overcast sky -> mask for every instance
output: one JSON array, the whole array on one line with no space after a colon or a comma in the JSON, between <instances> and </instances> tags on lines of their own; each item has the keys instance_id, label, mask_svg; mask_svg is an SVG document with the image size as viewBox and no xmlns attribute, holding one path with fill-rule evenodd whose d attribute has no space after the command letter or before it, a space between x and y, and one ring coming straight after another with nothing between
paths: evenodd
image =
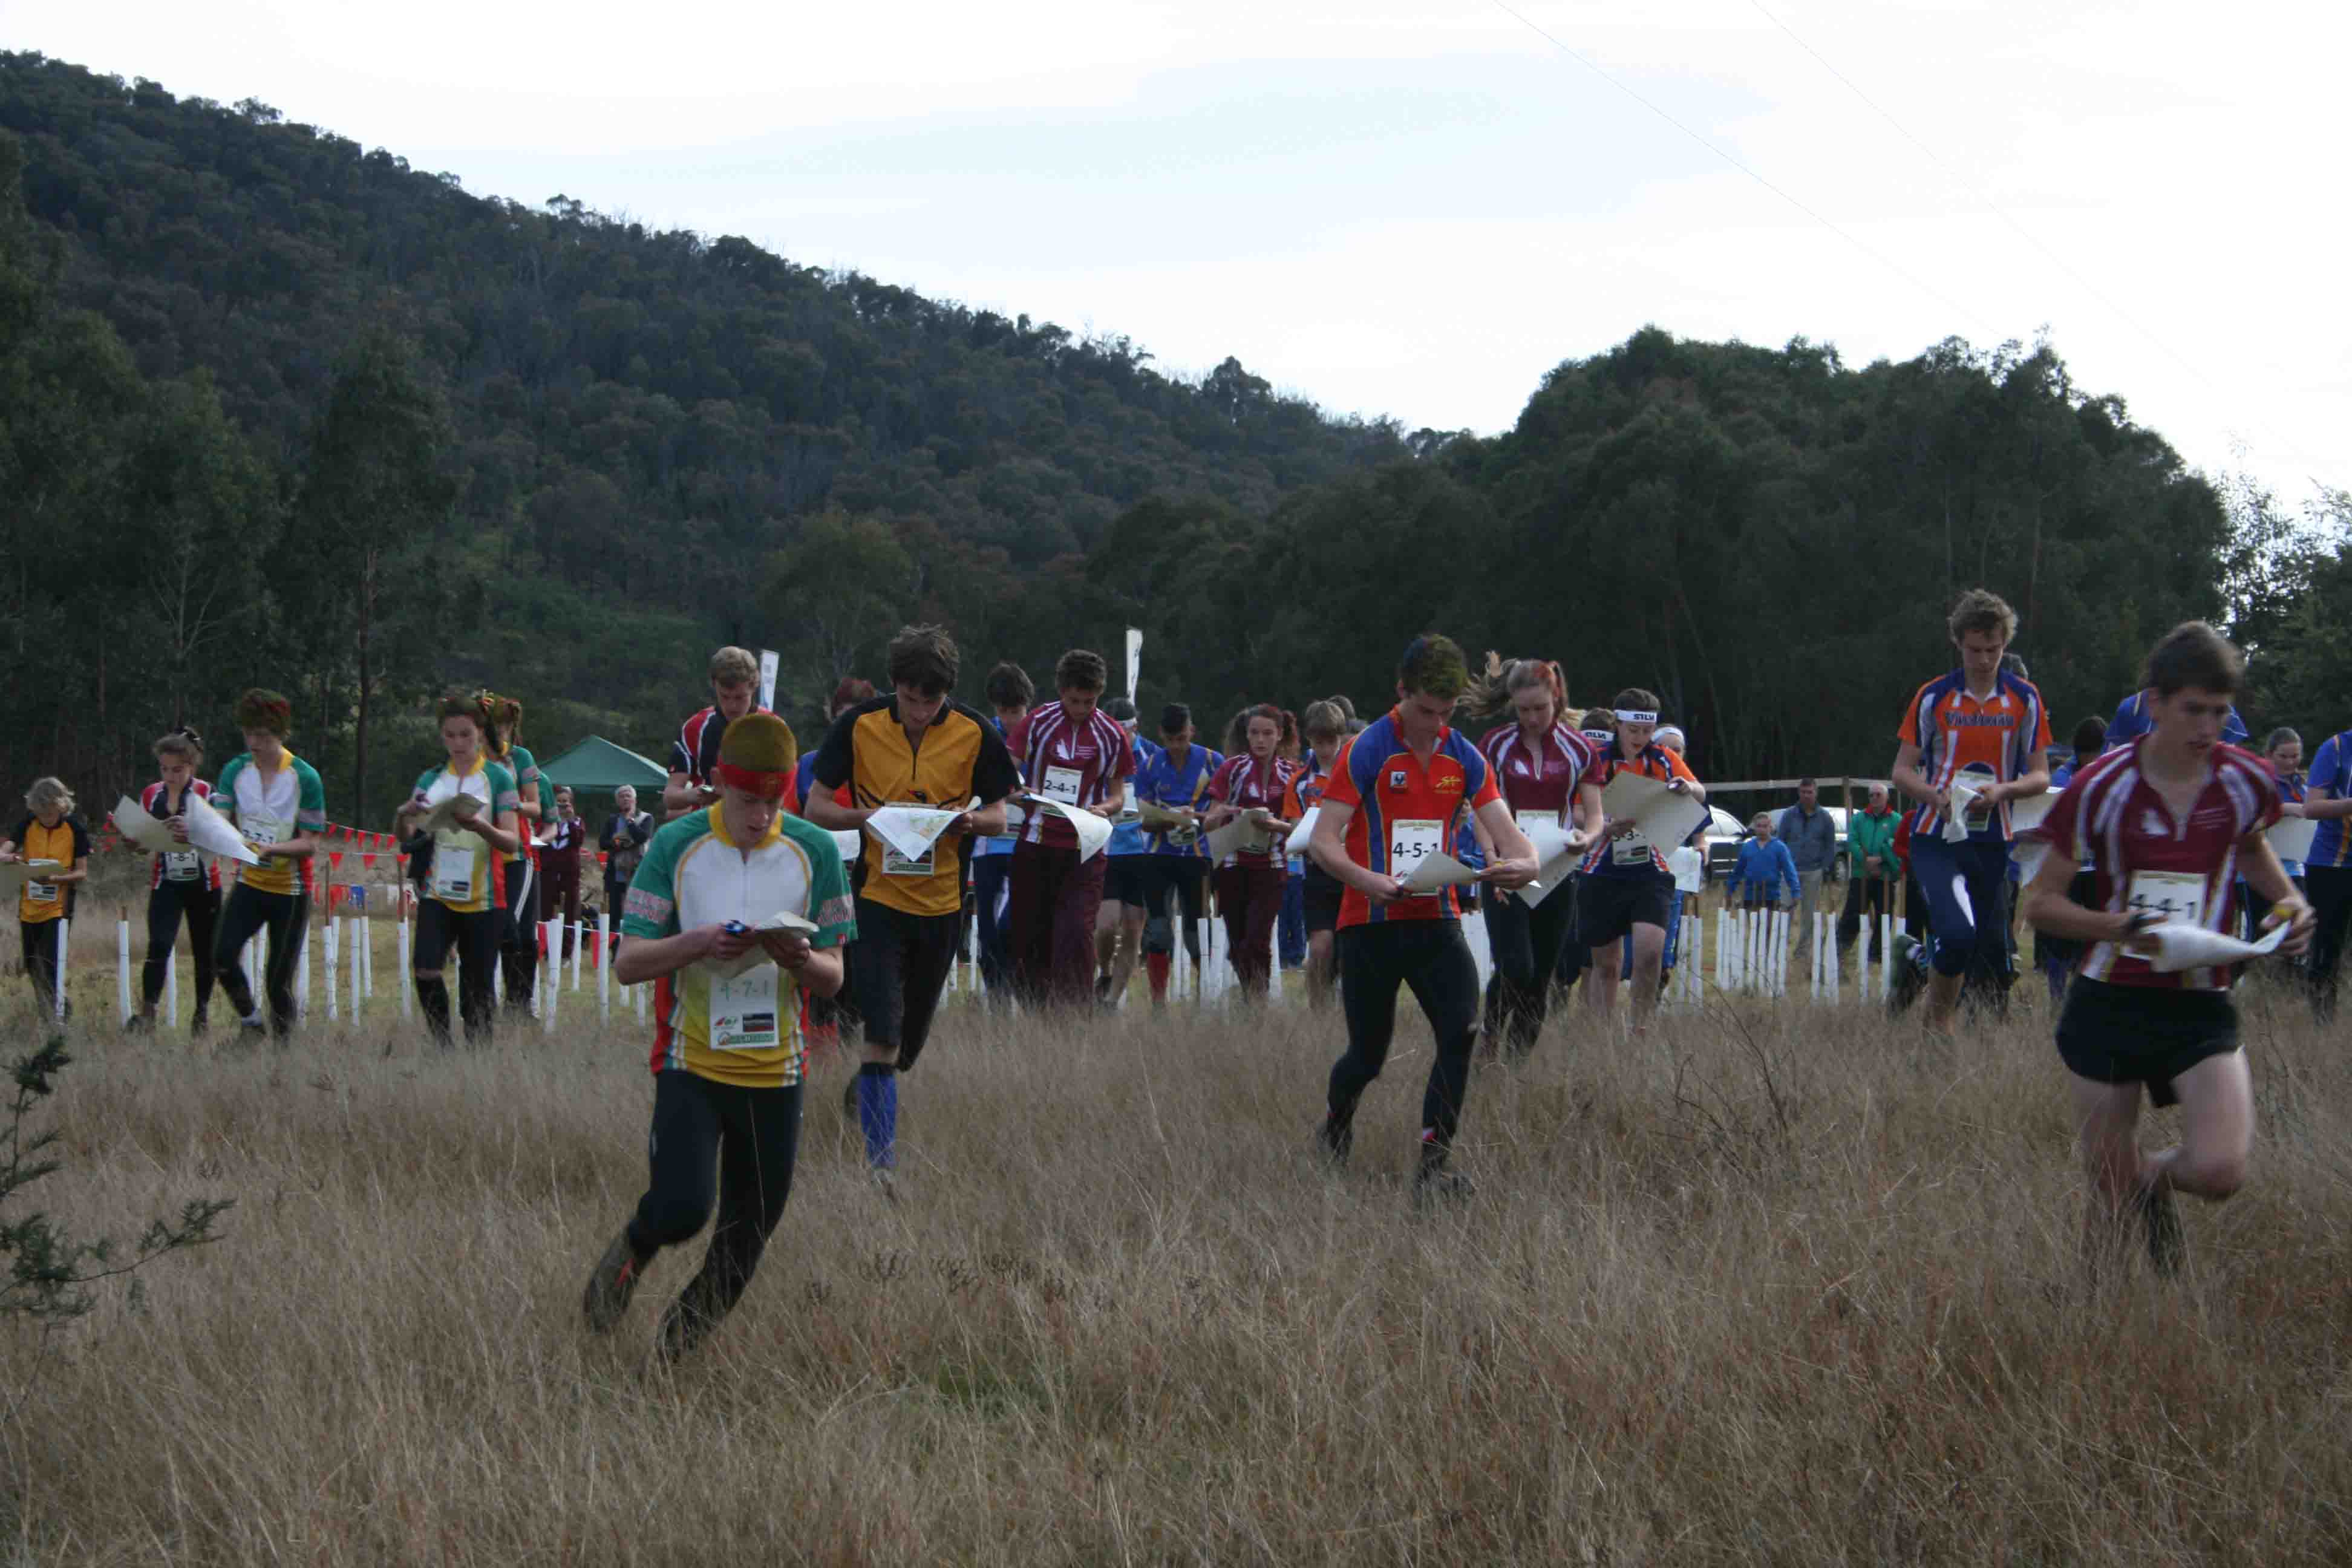
<instances>
[{"instance_id":1,"label":"overcast sky","mask_svg":"<svg viewBox=\"0 0 2352 1568\"><path fill-rule=\"evenodd\" d=\"M416 0L392 10L275 0L0 0L0 42L228 102L247 96L488 193L536 204L558 193L653 225L747 236L801 262L857 269L929 295L1135 339L1169 372L1198 374L1226 356L1331 410L1489 433L1508 426L1552 364L1604 351L1648 321L1686 337L1832 342L1851 364L1909 356L1951 333L1987 346L2047 329L2083 390L2116 394L2208 472L2244 468L2297 503L2314 480L2352 486L2352 312L2343 306L2342 70L2352 19L2344 6L1947 4L1927 0L1290 0L861 6L582 0L562 7Z\"/></svg>"}]
</instances>

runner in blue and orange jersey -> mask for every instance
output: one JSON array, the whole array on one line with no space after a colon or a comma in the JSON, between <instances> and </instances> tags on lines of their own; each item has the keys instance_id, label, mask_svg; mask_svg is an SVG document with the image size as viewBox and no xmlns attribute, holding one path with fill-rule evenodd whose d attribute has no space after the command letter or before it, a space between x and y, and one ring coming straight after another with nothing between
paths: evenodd
<instances>
[{"instance_id":1,"label":"runner in blue and orange jersey","mask_svg":"<svg viewBox=\"0 0 2352 1568\"><path fill-rule=\"evenodd\" d=\"M1417 637L1407 648L1398 672L1396 706L1349 741L1336 760L1307 852L1345 887L1339 919L1340 990L1349 1045L1332 1068L1319 1145L1328 1159L1344 1162L1352 1142L1352 1121L1361 1094L1381 1070L1393 1038L1397 988L1408 985L1433 1027L1436 1048L1423 1102L1416 1196L1467 1193L1469 1183L1446 1167L1468 1081L1479 1006L1476 967L1460 928L1461 904L1452 885L1421 895L1407 893L1405 882L1426 858L1445 849L1465 812L1479 816L1500 853L1479 879L1506 889L1525 886L1538 874L1534 850L1509 815L1484 755L1448 722L1470 681L1460 647L1434 633Z\"/></svg>"},{"instance_id":2,"label":"runner in blue and orange jersey","mask_svg":"<svg viewBox=\"0 0 2352 1568\"><path fill-rule=\"evenodd\" d=\"M2016 630L2016 615L1999 595L1975 588L1961 596L1947 621L1962 666L1921 686L1905 712L1892 776L1896 787L1918 805L1911 814L1910 851L1916 880L1928 900L1932 969L1927 1025L1932 1031L1948 1034L1964 981L1973 963L1995 987L2005 986L2007 961L2005 904L2011 840L2009 802L2041 795L2047 787L2051 730L2040 693L2027 679L2003 671L2000 659ZM1959 826L1947 836L1957 808Z\"/></svg>"},{"instance_id":3,"label":"runner in blue and orange jersey","mask_svg":"<svg viewBox=\"0 0 2352 1568\"><path fill-rule=\"evenodd\" d=\"M1584 860L1580 884L1577 942L1590 952L1589 1004L1602 1018L1612 1018L1620 978L1619 942L1630 934L1633 944L1633 1027L1642 1032L1655 1008L1662 984L1667 927L1674 921L1675 882L1664 855L1677 845L1654 846L1627 820L1605 824L1602 839ZM1613 734L1588 777L1601 790L1622 772L1657 780L1703 804L1706 793L1680 755L1655 743L1660 699L1644 689L1627 689L1617 693L1612 705Z\"/></svg>"},{"instance_id":4,"label":"runner in blue and orange jersey","mask_svg":"<svg viewBox=\"0 0 2352 1568\"><path fill-rule=\"evenodd\" d=\"M1302 916L1307 937L1306 979L1310 1007L1320 1008L1329 1004L1337 984L1335 934L1345 888L1309 854L1305 859L1302 885ZM1308 703L1300 719L1306 747L1297 792L1303 813L1320 803L1347 734L1349 720L1338 701L1328 700ZM1307 835L1293 834L1290 847L1305 855Z\"/></svg>"}]
</instances>

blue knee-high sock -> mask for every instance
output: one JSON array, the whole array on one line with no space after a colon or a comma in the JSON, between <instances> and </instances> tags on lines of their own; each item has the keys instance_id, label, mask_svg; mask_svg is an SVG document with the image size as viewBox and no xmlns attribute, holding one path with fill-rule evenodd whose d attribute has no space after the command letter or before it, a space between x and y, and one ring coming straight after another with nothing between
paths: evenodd
<instances>
[{"instance_id":1,"label":"blue knee-high sock","mask_svg":"<svg viewBox=\"0 0 2352 1568\"><path fill-rule=\"evenodd\" d=\"M869 1165L876 1169L889 1169L895 1165L895 1142L898 1102L895 1065L882 1063L866 1063L862 1066L857 1083L858 1119L864 1134Z\"/></svg>"}]
</instances>

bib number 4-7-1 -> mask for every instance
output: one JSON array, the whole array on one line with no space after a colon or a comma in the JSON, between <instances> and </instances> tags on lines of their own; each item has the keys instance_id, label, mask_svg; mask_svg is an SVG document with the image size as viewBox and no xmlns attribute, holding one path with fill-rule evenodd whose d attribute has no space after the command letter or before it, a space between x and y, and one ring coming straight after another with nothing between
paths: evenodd
<instances>
[{"instance_id":1,"label":"bib number 4-7-1","mask_svg":"<svg viewBox=\"0 0 2352 1568\"><path fill-rule=\"evenodd\" d=\"M761 963L737 976L711 980L709 1001L710 1040L713 1050L734 1051L773 1049L782 1042L779 972L772 963Z\"/></svg>"}]
</instances>

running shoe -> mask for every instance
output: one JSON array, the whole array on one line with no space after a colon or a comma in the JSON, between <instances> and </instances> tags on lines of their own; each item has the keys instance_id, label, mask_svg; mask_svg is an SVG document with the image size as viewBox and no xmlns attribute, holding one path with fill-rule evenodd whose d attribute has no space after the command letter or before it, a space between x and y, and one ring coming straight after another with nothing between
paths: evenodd
<instances>
[{"instance_id":1,"label":"running shoe","mask_svg":"<svg viewBox=\"0 0 2352 1568\"><path fill-rule=\"evenodd\" d=\"M2145 1226L2147 1249L2151 1262L2158 1276L2168 1278L2178 1274L2185 1255L2185 1234L2169 1187L2155 1184L2142 1193L2138 1202Z\"/></svg>"},{"instance_id":2,"label":"running shoe","mask_svg":"<svg viewBox=\"0 0 2352 1568\"><path fill-rule=\"evenodd\" d=\"M1352 1125L1328 1116L1316 1135L1315 1145L1318 1155L1326 1164L1335 1169L1344 1168L1348 1162L1352 1144Z\"/></svg>"},{"instance_id":3,"label":"running shoe","mask_svg":"<svg viewBox=\"0 0 2352 1568\"><path fill-rule=\"evenodd\" d=\"M583 1292L583 1309L588 1330L600 1334L610 1331L625 1313L646 1260L639 1258L630 1244L625 1226L614 1238L593 1272Z\"/></svg>"},{"instance_id":4,"label":"running shoe","mask_svg":"<svg viewBox=\"0 0 2352 1568\"><path fill-rule=\"evenodd\" d=\"M191 1037L201 1037L208 1033L209 1023L206 1012L200 1008L193 1016L190 1026Z\"/></svg>"},{"instance_id":5,"label":"running shoe","mask_svg":"<svg viewBox=\"0 0 2352 1568\"><path fill-rule=\"evenodd\" d=\"M142 1015L134 1014L123 1021L121 1027L124 1034L152 1034L155 1027L154 1020Z\"/></svg>"},{"instance_id":6,"label":"running shoe","mask_svg":"<svg viewBox=\"0 0 2352 1568\"><path fill-rule=\"evenodd\" d=\"M1888 998L1889 1015L1899 1016L1915 1004L1925 985L1927 965L1923 944L1906 932L1895 935L1894 953L1891 960L1893 981Z\"/></svg>"},{"instance_id":7,"label":"running shoe","mask_svg":"<svg viewBox=\"0 0 2352 1568\"><path fill-rule=\"evenodd\" d=\"M1465 1173L1450 1170L1440 1164L1425 1163L1417 1173L1412 1185L1412 1200L1417 1208L1426 1208L1436 1204L1464 1202L1475 1194L1476 1184Z\"/></svg>"}]
</instances>

